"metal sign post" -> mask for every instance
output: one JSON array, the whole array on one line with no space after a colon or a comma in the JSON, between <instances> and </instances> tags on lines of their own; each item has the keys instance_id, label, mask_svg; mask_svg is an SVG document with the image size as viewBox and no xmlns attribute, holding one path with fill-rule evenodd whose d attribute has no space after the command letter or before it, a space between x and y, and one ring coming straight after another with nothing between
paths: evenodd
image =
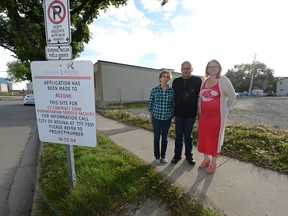
<instances>
[{"instance_id":1,"label":"metal sign post","mask_svg":"<svg viewBox=\"0 0 288 216\"><path fill-rule=\"evenodd\" d=\"M76 185L76 176L75 167L74 158L73 145L66 145L66 154L68 165L68 179L70 190L73 190Z\"/></svg>"}]
</instances>

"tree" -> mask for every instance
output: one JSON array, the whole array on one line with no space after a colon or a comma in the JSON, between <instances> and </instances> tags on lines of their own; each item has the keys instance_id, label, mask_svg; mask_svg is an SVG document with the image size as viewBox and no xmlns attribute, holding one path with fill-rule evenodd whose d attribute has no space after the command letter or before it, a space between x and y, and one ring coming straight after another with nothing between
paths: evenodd
<instances>
[{"instance_id":1,"label":"tree","mask_svg":"<svg viewBox=\"0 0 288 216\"><path fill-rule=\"evenodd\" d=\"M18 60L10 62L7 63L8 71L9 81L16 82L20 82L26 80L32 80L30 69L29 65L25 64Z\"/></svg>"},{"instance_id":2,"label":"tree","mask_svg":"<svg viewBox=\"0 0 288 216\"><path fill-rule=\"evenodd\" d=\"M225 75L229 78L233 85L235 89L235 91L240 92L247 91L249 90L252 73L253 70L254 72L254 76L252 89L261 89L265 91L275 91L276 87L276 83L273 74L274 73L273 69L267 68L267 66L263 63L257 61L253 64L246 64L236 65L231 69L229 69Z\"/></svg>"},{"instance_id":3,"label":"tree","mask_svg":"<svg viewBox=\"0 0 288 216\"><path fill-rule=\"evenodd\" d=\"M11 51L17 60L7 65L8 67L8 73L12 75L11 79L22 80L31 80L30 63L32 61L45 60L45 51L44 47L46 46L45 27L44 17L43 0L1 0L0 5L0 46ZM99 16L99 11L102 10L106 11L109 6L119 7L127 4L128 0L70 0L70 9L71 31L72 40L71 44L73 52L73 58L77 58L84 49L84 43L88 43L91 38L88 26L93 20ZM27 67L23 73L14 70L16 65L18 69ZM169 0L161 0L161 5L165 5Z\"/></svg>"}]
</instances>

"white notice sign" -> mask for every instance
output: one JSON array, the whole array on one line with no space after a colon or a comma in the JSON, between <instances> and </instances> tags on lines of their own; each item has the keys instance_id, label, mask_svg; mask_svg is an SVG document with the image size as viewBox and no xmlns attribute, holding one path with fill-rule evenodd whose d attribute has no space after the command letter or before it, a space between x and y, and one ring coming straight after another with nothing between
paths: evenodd
<instances>
[{"instance_id":1,"label":"white notice sign","mask_svg":"<svg viewBox=\"0 0 288 216\"><path fill-rule=\"evenodd\" d=\"M49 142L72 145L76 145L94 147L96 146L96 116L94 90L94 80L93 63L90 61L63 61L35 61L31 63L31 67L35 101L36 114L40 140L44 142Z\"/></svg>"}]
</instances>

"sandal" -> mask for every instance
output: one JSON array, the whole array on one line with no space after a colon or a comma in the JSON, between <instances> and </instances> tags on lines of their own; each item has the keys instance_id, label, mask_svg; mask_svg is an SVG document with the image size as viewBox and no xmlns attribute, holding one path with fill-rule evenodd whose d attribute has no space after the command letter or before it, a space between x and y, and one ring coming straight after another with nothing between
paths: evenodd
<instances>
[{"instance_id":1,"label":"sandal","mask_svg":"<svg viewBox=\"0 0 288 216\"><path fill-rule=\"evenodd\" d=\"M204 168L208 166L209 166L210 162L210 159L207 160L202 162L199 166L199 168Z\"/></svg>"},{"instance_id":2,"label":"sandal","mask_svg":"<svg viewBox=\"0 0 288 216\"><path fill-rule=\"evenodd\" d=\"M210 174L214 173L216 169L217 165L216 164L213 166L210 165L208 168L206 172Z\"/></svg>"}]
</instances>

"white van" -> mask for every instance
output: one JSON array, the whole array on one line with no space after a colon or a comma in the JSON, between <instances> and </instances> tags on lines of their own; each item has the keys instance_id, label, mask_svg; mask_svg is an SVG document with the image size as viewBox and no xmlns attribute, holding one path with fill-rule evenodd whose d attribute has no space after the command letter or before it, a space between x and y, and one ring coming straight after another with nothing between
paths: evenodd
<instances>
[{"instance_id":1,"label":"white van","mask_svg":"<svg viewBox=\"0 0 288 216\"><path fill-rule=\"evenodd\" d=\"M252 96L266 96L266 95L262 89L256 89L252 90Z\"/></svg>"}]
</instances>

